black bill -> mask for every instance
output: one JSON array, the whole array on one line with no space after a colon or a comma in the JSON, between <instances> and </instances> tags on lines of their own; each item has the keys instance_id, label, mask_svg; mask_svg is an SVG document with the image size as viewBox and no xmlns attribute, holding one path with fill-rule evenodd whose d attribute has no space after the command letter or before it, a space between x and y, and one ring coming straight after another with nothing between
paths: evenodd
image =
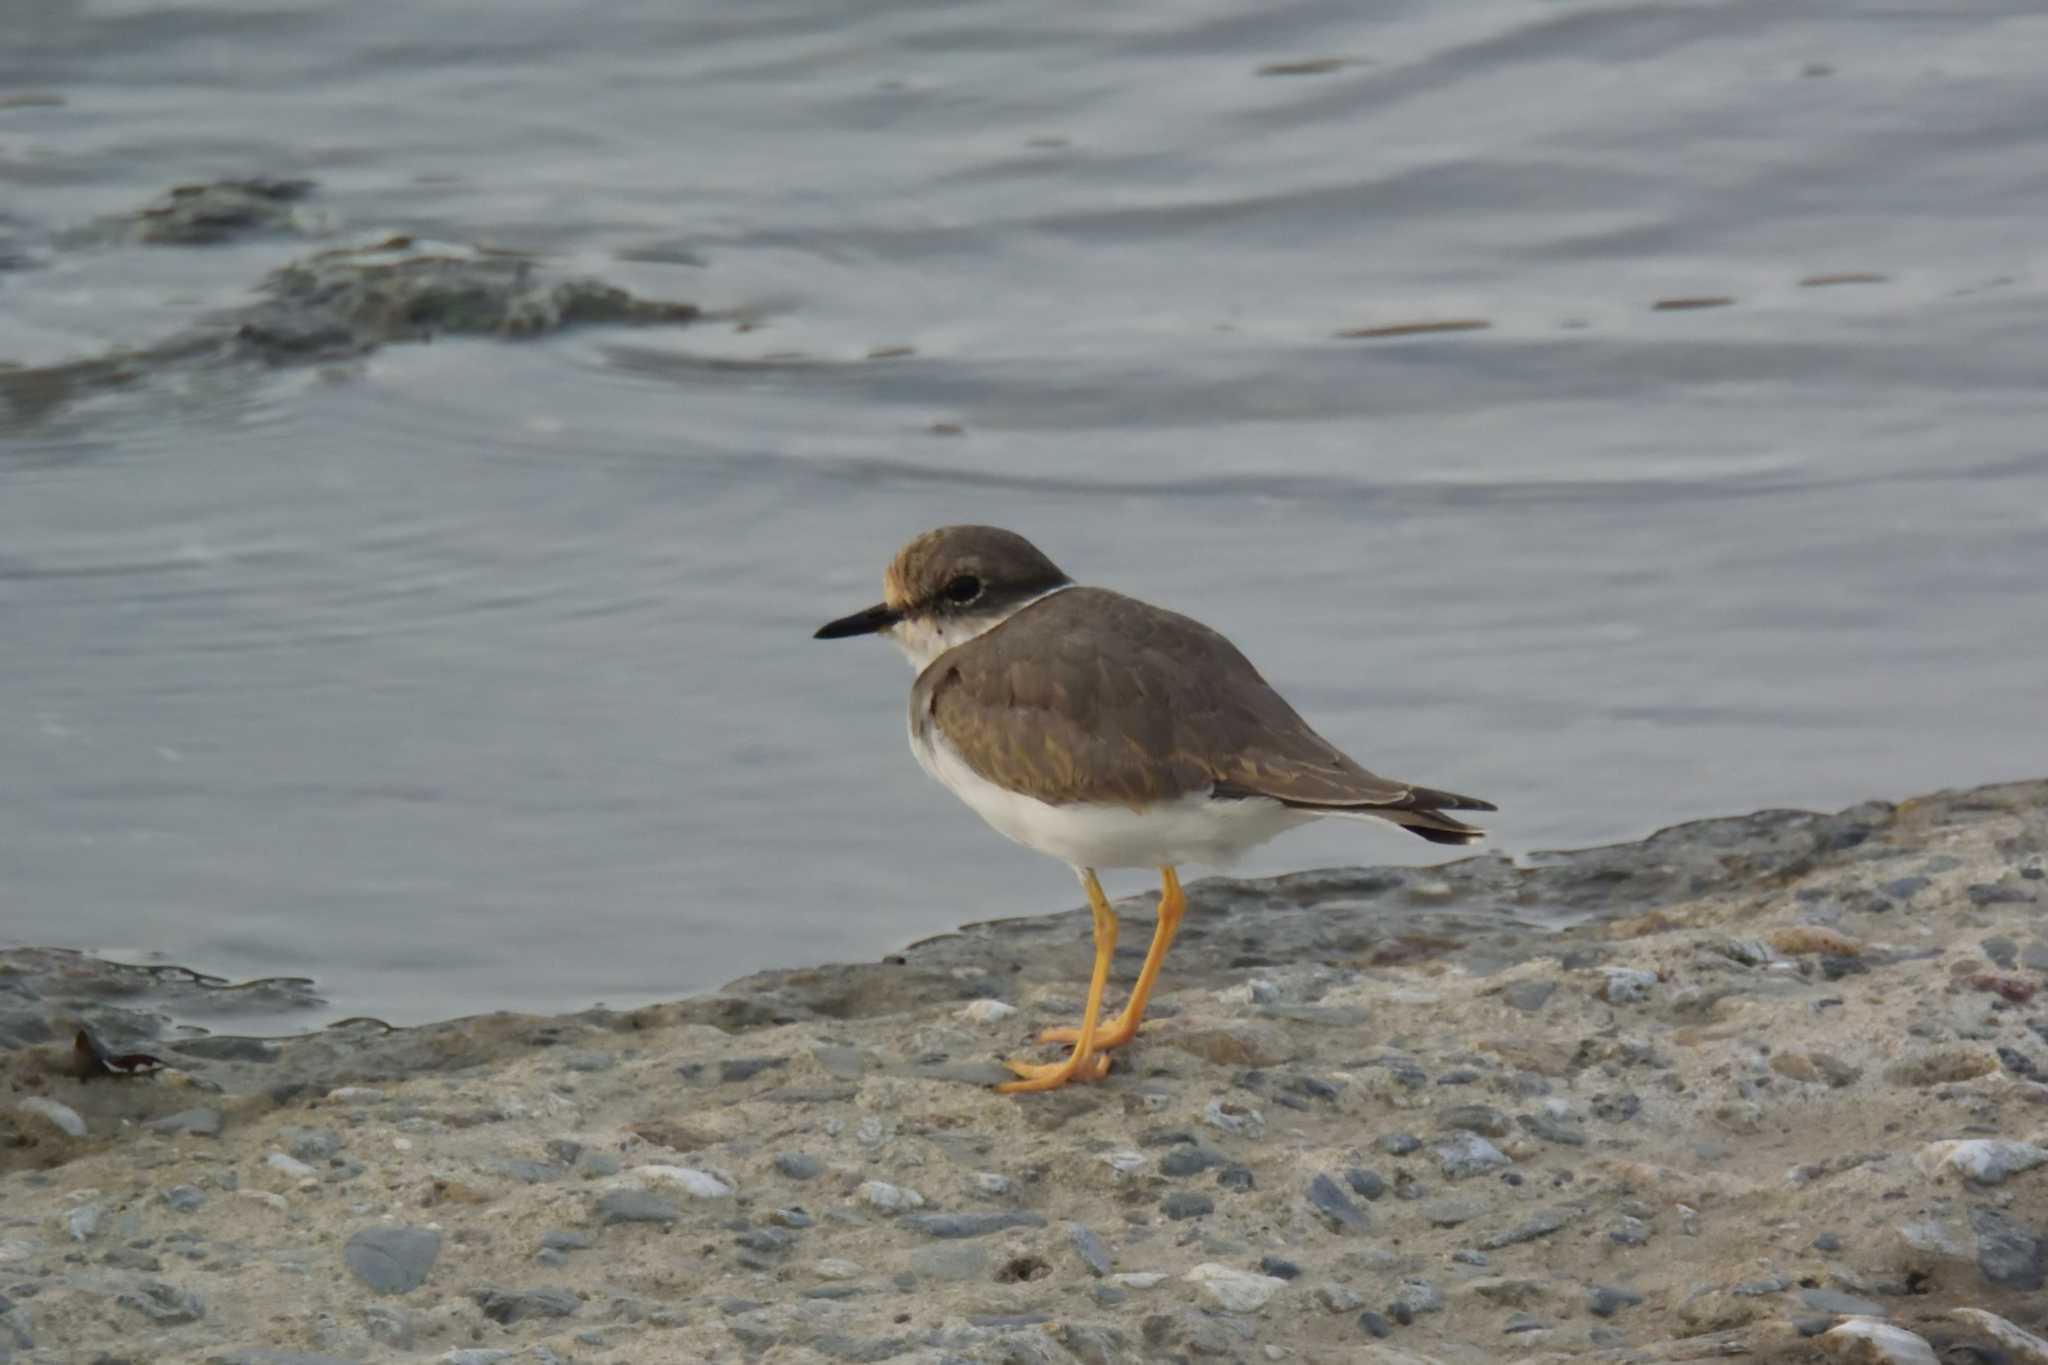
<instances>
[{"instance_id":1,"label":"black bill","mask_svg":"<svg viewBox=\"0 0 2048 1365\"><path fill-rule=\"evenodd\" d=\"M864 610L828 623L817 630L813 637L817 639L836 639L877 633L886 630L902 619L902 613L883 604L877 604Z\"/></svg>"}]
</instances>

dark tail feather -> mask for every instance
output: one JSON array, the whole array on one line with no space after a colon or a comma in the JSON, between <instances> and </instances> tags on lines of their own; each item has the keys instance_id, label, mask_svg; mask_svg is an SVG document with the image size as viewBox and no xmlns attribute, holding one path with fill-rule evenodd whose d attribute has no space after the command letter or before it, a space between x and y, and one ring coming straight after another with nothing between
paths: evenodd
<instances>
[{"instance_id":1,"label":"dark tail feather","mask_svg":"<svg viewBox=\"0 0 2048 1365\"><path fill-rule=\"evenodd\" d=\"M1481 841L1485 831L1420 803L1423 794L1419 791L1410 800L1415 803L1397 806L1379 805L1343 805L1323 803L1283 801L1290 808L1355 819L1375 819L1398 825L1416 836L1438 844L1467 845ZM1457 809L1496 809L1471 798L1453 798L1471 803Z\"/></svg>"},{"instance_id":2,"label":"dark tail feather","mask_svg":"<svg viewBox=\"0 0 2048 1365\"><path fill-rule=\"evenodd\" d=\"M1497 806L1485 800L1434 789L1417 787L1412 789L1410 802L1418 808L1487 811L1497 811Z\"/></svg>"},{"instance_id":3,"label":"dark tail feather","mask_svg":"<svg viewBox=\"0 0 2048 1365\"><path fill-rule=\"evenodd\" d=\"M1470 845L1479 841L1483 836L1483 831L1475 829L1463 832L1404 824L1401 828L1433 843L1460 846Z\"/></svg>"}]
</instances>

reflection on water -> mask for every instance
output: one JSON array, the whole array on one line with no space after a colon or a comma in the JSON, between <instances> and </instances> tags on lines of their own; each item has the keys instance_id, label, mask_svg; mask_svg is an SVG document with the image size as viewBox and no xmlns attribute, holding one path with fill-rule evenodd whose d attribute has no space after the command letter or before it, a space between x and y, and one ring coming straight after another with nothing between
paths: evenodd
<instances>
[{"instance_id":1,"label":"reflection on water","mask_svg":"<svg viewBox=\"0 0 2048 1365\"><path fill-rule=\"evenodd\" d=\"M334 1013L407 1019L676 995L767 965L873 954L961 921L1070 904L1066 873L995 838L915 769L902 742L903 671L888 652L815 648L809 628L871 596L884 558L912 531L958 519L1012 525L1077 574L1187 611L1230 633L1317 725L1372 766L1495 797L1508 850L1622 839L1697 814L1861 799L2038 771L2048 463L2039 363L2041 183L2012 171L2048 152L2037 6L1981 3L1904 17L1844 5L1243 7L868 6L855 18L797 1L679 13L668 5L192 6L141 13L40 5L0 51L0 359L40 366L147 346L239 306L266 274L317 249L402 233L543 252L564 273L717 310L720 321L673 332L591 330L523 344L453 339L310 366L171 365L12 415L0 432L0 806L11 940L153 952L228 976L315 976ZM256 175L316 181L314 232L172 248L77 236L181 183ZM1416 858L1411 840L1344 825L1288 835L1248 869Z\"/></svg>"}]
</instances>

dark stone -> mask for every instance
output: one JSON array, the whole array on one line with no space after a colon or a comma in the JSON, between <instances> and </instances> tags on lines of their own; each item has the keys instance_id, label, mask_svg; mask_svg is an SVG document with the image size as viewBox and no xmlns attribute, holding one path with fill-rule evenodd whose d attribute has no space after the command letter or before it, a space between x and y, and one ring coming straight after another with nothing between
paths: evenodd
<instances>
[{"instance_id":1,"label":"dark stone","mask_svg":"<svg viewBox=\"0 0 2048 1365\"><path fill-rule=\"evenodd\" d=\"M1570 1220L1566 1214L1556 1210L1539 1210L1524 1222L1513 1228L1491 1236L1480 1243L1482 1250L1495 1250L1548 1236L1562 1229Z\"/></svg>"},{"instance_id":2,"label":"dark stone","mask_svg":"<svg viewBox=\"0 0 2048 1365\"><path fill-rule=\"evenodd\" d=\"M1479 1071L1465 1068L1445 1073L1436 1078L1436 1086L1460 1086L1472 1084L1481 1078Z\"/></svg>"},{"instance_id":3,"label":"dark stone","mask_svg":"<svg viewBox=\"0 0 2048 1365\"><path fill-rule=\"evenodd\" d=\"M1109 1252L1099 1237L1085 1225L1078 1222L1069 1222L1067 1226L1069 1240L1092 1275L1099 1278L1109 1274L1112 1262Z\"/></svg>"},{"instance_id":4,"label":"dark stone","mask_svg":"<svg viewBox=\"0 0 2048 1365\"><path fill-rule=\"evenodd\" d=\"M1843 1246L1842 1240L1836 1234L1829 1232L1822 1234L1815 1238L1811 1244L1813 1249L1825 1253L1839 1252Z\"/></svg>"},{"instance_id":5,"label":"dark stone","mask_svg":"<svg viewBox=\"0 0 2048 1365\"><path fill-rule=\"evenodd\" d=\"M782 1068L787 1065L789 1059L785 1056L763 1056L757 1057L726 1059L720 1066L720 1082L725 1083L743 1082L765 1071Z\"/></svg>"},{"instance_id":6,"label":"dark stone","mask_svg":"<svg viewBox=\"0 0 2048 1365\"><path fill-rule=\"evenodd\" d=\"M1549 1322L1525 1313L1517 1313L1510 1318L1503 1328L1504 1334L1517 1334L1535 1331L1547 1330L1553 1325Z\"/></svg>"},{"instance_id":7,"label":"dark stone","mask_svg":"<svg viewBox=\"0 0 2048 1365\"><path fill-rule=\"evenodd\" d=\"M1870 964L1862 958L1839 955L1824 955L1819 959L1824 978L1829 981L1839 980L1846 976L1868 974L1871 969Z\"/></svg>"},{"instance_id":8,"label":"dark stone","mask_svg":"<svg viewBox=\"0 0 2048 1365\"><path fill-rule=\"evenodd\" d=\"M1586 1139L1582 1132L1563 1121L1540 1112L1519 1114L1515 1120L1526 1131L1544 1141L1563 1145L1582 1146Z\"/></svg>"},{"instance_id":9,"label":"dark stone","mask_svg":"<svg viewBox=\"0 0 2048 1365\"><path fill-rule=\"evenodd\" d=\"M193 1185L179 1184L163 1191L160 1197L165 1204L180 1212L195 1212L207 1202L206 1194Z\"/></svg>"},{"instance_id":10,"label":"dark stone","mask_svg":"<svg viewBox=\"0 0 2048 1365\"><path fill-rule=\"evenodd\" d=\"M353 1275L378 1294L406 1293L424 1283L441 1247L442 1237L440 1231L399 1225L369 1227L356 1232L344 1246L344 1263Z\"/></svg>"},{"instance_id":11,"label":"dark stone","mask_svg":"<svg viewBox=\"0 0 2048 1365\"><path fill-rule=\"evenodd\" d=\"M2022 887L1999 883L1976 883L1966 887L1966 894L1972 904L1980 907L2001 904L2012 904L2029 903L2036 899L2034 893Z\"/></svg>"},{"instance_id":12,"label":"dark stone","mask_svg":"<svg viewBox=\"0 0 2048 1365\"><path fill-rule=\"evenodd\" d=\"M1216 1184L1219 1189L1234 1193L1250 1192L1255 1186L1254 1174L1248 1167L1238 1166L1230 1166L1218 1172Z\"/></svg>"},{"instance_id":13,"label":"dark stone","mask_svg":"<svg viewBox=\"0 0 2048 1365\"><path fill-rule=\"evenodd\" d=\"M287 1141L290 1155L302 1161L313 1164L328 1160L340 1152L344 1144L339 1134L329 1129L311 1128L288 1125L280 1131L280 1137Z\"/></svg>"},{"instance_id":14,"label":"dark stone","mask_svg":"<svg viewBox=\"0 0 2048 1365\"><path fill-rule=\"evenodd\" d=\"M1977 1265L1984 1278L2001 1287L2031 1291L2042 1289L2044 1282L2043 1242L2033 1231L2005 1213L1987 1206L1972 1206L1969 1213L1971 1226L1976 1239Z\"/></svg>"},{"instance_id":15,"label":"dark stone","mask_svg":"<svg viewBox=\"0 0 2048 1365\"><path fill-rule=\"evenodd\" d=\"M1348 1168L1345 1173L1345 1180L1353 1192L1369 1201L1376 1201L1386 1193L1388 1183L1374 1170L1358 1168Z\"/></svg>"},{"instance_id":16,"label":"dark stone","mask_svg":"<svg viewBox=\"0 0 2048 1365\"><path fill-rule=\"evenodd\" d=\"M897 1223L937 1239L953 1239L977 1237L1015 1227L1046 1227L1046 1220L1040 1215L1020 1210L965 1213L912 1214L902 1217Z\"/></svg>"},{"instance_id":17,"label":"dark stone","mask_svg":"<svg viewBox=\"0 0 2048 1365\"><path fill-rule=\"evenodd\" d=\"M824 1164L816 1158L802 1153L787 1152L776 1155L774 1164L778 1172L787 1178L799 1181L807 1181L816 1178L824 1173Z\"/></svg>"},{"instance_id":18,"label":"dark stone","mask_svg":"<svg viewBox=\"0 0 2048 1365\"><path fill-rule=\"evenodd\" d=\"M678 1221L680 1215L676 1205L646 1191L629 1189L609 1192L599 1200L598 1211L605 1224L650 1223L670 1225Z\"/></svg>"},{"instance_id":19,"label":"dark stone","mask_svg":"<svg viewBox=\"0 0 2048 1365\"><path fill-rule=\"evenodd\" d=\"M1203 1216L1213 1213L1215 1207L1214 1202L1209 1196L1192 1191L1178 1190L1170 1193L1162 1200L1160 1207L1167 1218L1177 1220Z\"/></svg>"},{"instance_id":20,"label":"dark stone","mask_svg":"<svg viewBox=\"0 0 2048 1365\"><path fill-rule=\"evenodd\" d=\"M1998 1045L1995 1050L2002 1066L2008 1071L2023 1078L2035 1078L2039 1073L2039 1065L2028 1055L2008 1046Z\"/></svg>"},{"instance_id":21,"label":"dark stone","mask_svg":"<svg viewBox=\"0 0 2048 1365\"><path fill-rule=\"evenodd\" d=\"M1931 880L1924 876L1908 876L1895 879L1882 884L1881 890L1889 897L1902 901L1908 901L1931 885Z\"/></svg>"},{"instance_id":22,"label":"dark stone","mask_svg":"<svg viewBox=\"0 0 2048 1365\"><path fill-rule=\"evenodd\" d=\"M1592 1107L1594 1114L1601 1119L1614 1122L1625 1122L1634 1118L1641 1110L1641 1097L1633 1092L1625 1092L1616 1096L1601 1095L1595 1097Z\"/></svg>"},{"instance_id":23,"label":"dark stone","mask_svg":"<svg viewBox=\"0 0 2048 1365\"><path fill-rule=\"evenodd\" d=\"M1317 1174L1306 1189L1308 1202L1324 1223L1337 1233L1364 1232L1369 1225L1366 1216L1327 1174Z\"/></svg>"},{"instance_id":24,"label":"dark stone","mask_svg":"<svg viewBox=\"0 0 2048 1365\"><path fill-rule=\"evenodd\" d=\"M1597 1317L1610 1317L1623 1310L1640 1304L1644 1301L1642 1295L1626 1288L1595 1285L1588 1292L1588 1310Z\"/></svg>"},{"instance_id":25,"label":"dark stone","mask_svg":"<svg viewBox=\"0 0 2048 1365\"><path fill-rule=\"evenodd\" d=\"M566 1317L574 1314L580 1306L580 1300L574 1291L564 1288L550 1288L511 1290L487 1287L472 1291L470 1295L487 1318L508 1326L530 1318L543 1317Z\"/></svg>"},{"instance_id":26,"label":"dark stone","mask_svg":"<svg viewBox=\"0 0 2048 1365\"><path fill-rule=\"evenodd\" d=\"M1229 1164L1228 1158L1220 1152L1200 1144L1192 1146L1177 1147L1160 1160L1160 1170L1163 1176L1176 1178L1190 1176L1211 1168Z\"/></svg>"},{"instance_id":27,"label":"dark stone","mask_svg":"<svg viewBox=\"0 0 2048 1365\"><path fill-rule=\"evenodd\" d=\"M1506 1115L1499 1110L1487 1105L1460 1105L1444 1112L1441 1118L1441 1126L1447 1130L1476 1132L1489 1137L1499 1137L1508 1134L1511 1126Z\"/></svg>"},{"instance_id":28,"label":"dark stone","mask_svg":"<svg viewBox=\"0 0 2048 1365\"><path fill-rule=\"evenodd\" d=\"M1386 1339L1391 1333L1391 1325L1386 1318L1379 1313L1369 1310L1361 1314L1358 1320L1359 1326L1369 1335L1378 1339Z\"/></svg>"},{"instance_id":29,"label":"dark stone","mask_svg":"<svg viewBox=\"0 0 2048 1365\"><path fill-rule=\"evenodd\" d=\"M1259 1269L1263 1274L1286 1281L1292 1281L1300 1276L1302 1270L1296 1263L1276 1256L1269 1255L1262 1258Z\"/></svg>"},{"instance_id":30,"label":"dark stone","mask_svg":"<svg viewBox=\"0 0 2048 1365\"><path fill-rule=\"evenodd\" d=\"M2003 936L1995 936L1981 942L1980 946L1993 963L2003 969L2012 969L2017 964L2018 946L2013 939Z\"/></svg>"},{"instance_id":31,"label":"dark stone","mask_svg":"<svg viewBox=\"0 0 2048 1365\"><path fill-rule=\"evenodd\" d=\"M1376 1140L1376 1145L1382 1151L1395 1156L1404 1156L1418 1151L1422 1145L1421 1139L1405 1133L1385 1134Z\"/></svg>"},{"instance_id":32,"label":"dark stone","mask_svg":"<svg viewBox=\"0 0 2048 1365\"><path fill-rule=\"evenodd\" d=\"M789 1250L796 1240L792 1233L774 1228L756 1228L741 1232L734 1238L735 1244L743 1249L762 1255L779 1255Z\"/></svg>"}]
</instances>

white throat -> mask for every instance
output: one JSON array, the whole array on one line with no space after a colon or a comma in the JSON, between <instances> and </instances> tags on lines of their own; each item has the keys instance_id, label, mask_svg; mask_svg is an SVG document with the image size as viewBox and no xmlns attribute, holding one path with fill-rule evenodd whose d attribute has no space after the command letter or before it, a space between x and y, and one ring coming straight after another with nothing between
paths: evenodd
<instances>
[{"instance_id":1,"label":"white throat","mask_svg":"<svg viewBox=\"0 0 2048 1365\"><path fill-rule=\"evenodd\" d=\"M1067 583L1028 599L1002 612L941 619L920 616L903 619L888 630L888 636L906 656L914 672L921 673L941 655L984 634L1002 624L1019 611L1075 585Z\"/></svg>"}]
</instances>

